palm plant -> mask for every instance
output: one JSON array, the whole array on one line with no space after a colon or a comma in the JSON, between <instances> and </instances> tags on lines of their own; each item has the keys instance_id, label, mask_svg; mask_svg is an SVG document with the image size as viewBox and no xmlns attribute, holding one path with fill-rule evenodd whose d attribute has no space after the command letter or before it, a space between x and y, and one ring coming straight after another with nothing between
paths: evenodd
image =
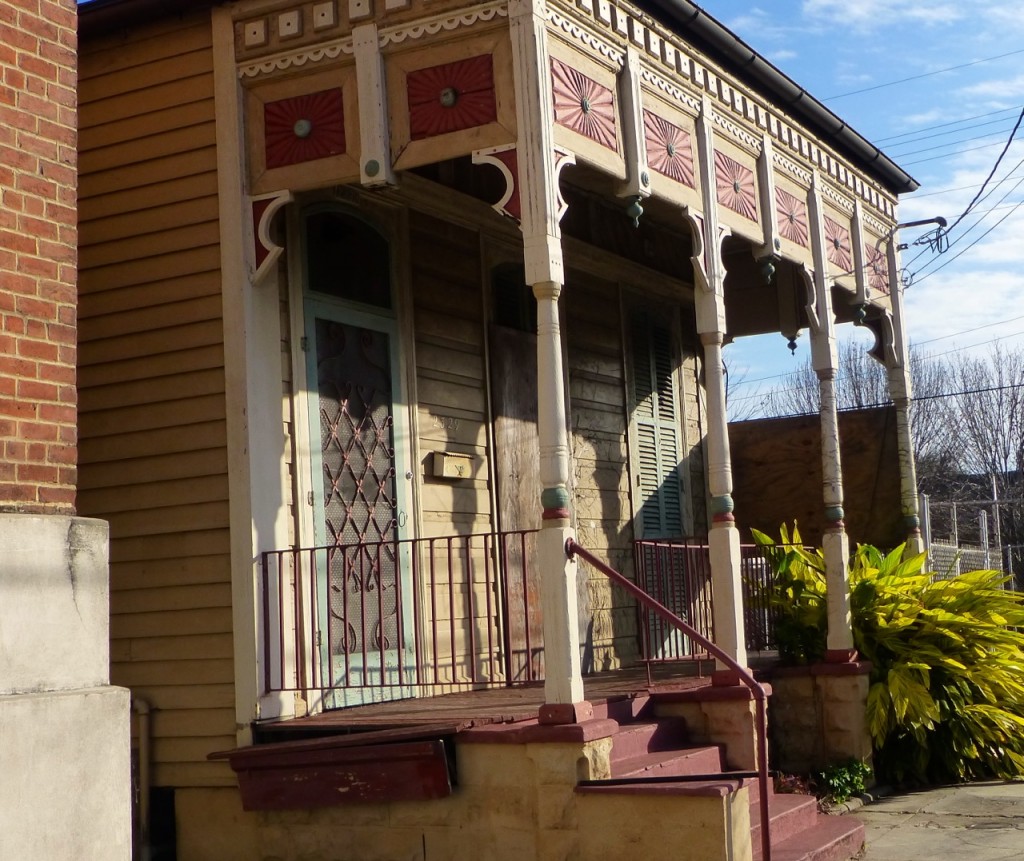
<instances>
[{"instance_id":1,"label":"palm plant","mask_svg":"<svg viewBox=\"0 0 1024 861\"><path fill-rule=\"evenodd\" d=\"M999 571L982 570L938 580L925 570L925 554L905 558L902 546L886 554L868 545L860 545L851 557L849 580L854 643L861 656L872 664L866 716L874 747L876 772L888 779L934 781L961 780L990 776L1010 778L1024 775L1024 595L1003 588L1008 578ZM801 547L795 526L791 535L783 529L780 543L759 532L754 535L776 570L770 600L780 619L780 655L789 662L814 661L824 654L826 631L824 554Z\"/></svg>"}]
</instances>

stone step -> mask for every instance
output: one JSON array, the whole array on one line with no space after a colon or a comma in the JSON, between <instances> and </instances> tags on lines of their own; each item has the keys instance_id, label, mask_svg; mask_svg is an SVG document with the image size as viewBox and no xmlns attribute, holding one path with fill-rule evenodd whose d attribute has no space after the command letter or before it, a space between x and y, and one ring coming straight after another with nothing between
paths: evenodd
<instances>
[{"instance_id":1,"label":"stone step","mask_svg":"<svg viewBox=\"0 0 1024 861\"><path fill-rule=\"evenodd\" d=\"M655 721L639 721L620 725L619 731L613 736L611 756L613 767L615 762L631 759L646 754L659 751L677 750L688 746L688 738L686 722L681 718L665 718Z\"/></svg>"},{"instance_id":2,"label":"stone step","mask_svg":"<svg viewBox=\"0 0 1024 861\"><path fill-rule=\"evenodd\" d=\"M772 861L848 861L860 852L864 844L864 825L851 816L819 815L814 825L778 842L772 842ZM760 837L753 844L753 861L761 861Z\"/></svg>"},{"instance_id":3,"label":"stone step","mask_svg":"<svg viewBox=\"0 0 1024 861\"><path fill-rule=\"evenodd\" d=\"M815 825L819 817L817 800L814 796L791 794L771 794L769 800L770 830L774 846ZM760 808L756 798L756 780L752 792L750 816L753 846L759 847L761 838Z\"/></svg>"},{"instance_id":4,"label":"stone step","mask_svg":"<svg viewBox=\"0 0 1024 861\"><path fill-rule=\"evenodd\" d=\"M612 778L681 776L700 774L715 774L722 770L721 748L715 746L697 746L677 750L649 752L623 759L612 758Z\"/></svg>"}]
</instances>

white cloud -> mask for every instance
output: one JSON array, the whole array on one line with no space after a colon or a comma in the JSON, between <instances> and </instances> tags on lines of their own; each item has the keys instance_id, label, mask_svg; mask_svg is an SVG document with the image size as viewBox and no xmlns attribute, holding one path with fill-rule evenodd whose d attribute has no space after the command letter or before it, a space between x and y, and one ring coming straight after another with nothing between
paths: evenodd
<instances>
[{"instance_id":1,"label":"white cloud","mask_svg":"<svg viewBox=\"0 0 1024 861\"><path fill-rule=\"evenodd\" d=\"M935 27L961 20L965 15L961 4L952 2L910 3L899 3L888 0L861 0L855 4L845 0L803 0L803 13L810 18L822 22L827 22L837 27L848 27L861 32L876 31L896 25Z\"/></svg>"}]
</instances>

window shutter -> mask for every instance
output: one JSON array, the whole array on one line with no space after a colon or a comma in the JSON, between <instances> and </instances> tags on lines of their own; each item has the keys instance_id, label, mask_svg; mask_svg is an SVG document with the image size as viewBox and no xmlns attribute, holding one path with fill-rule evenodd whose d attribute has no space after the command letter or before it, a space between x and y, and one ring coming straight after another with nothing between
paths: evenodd
<instances>
[{"instance_id":1,"label":"window shutter","mask_svg":"<svg viewBox=\"0 0 1024 861\"><path fill-rule=\"evenodd\" d=\"M677 396L674 383L674 343L671 328L647 312L636 312L631 317L632 373L632 388L631 395L635 441L635 454L640 525L644 539L682 537L684 528L682 488L678 470L681 459Z\"/></svg>"}]
</instances>

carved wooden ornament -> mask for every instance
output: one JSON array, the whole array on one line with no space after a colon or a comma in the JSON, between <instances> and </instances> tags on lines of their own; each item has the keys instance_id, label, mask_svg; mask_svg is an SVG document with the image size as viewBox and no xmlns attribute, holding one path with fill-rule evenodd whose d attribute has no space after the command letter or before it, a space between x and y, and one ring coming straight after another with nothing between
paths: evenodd
<instances>
[{"instance_id":1,"label":"carved wooden ornament","mask_svg":"<svg viewBox=\"0 0 1024 861\"><path fill-rule=\"evenodd\" d=\"M415 141L491 123L497 119L497 112L492 55L485 54L458 61L412 71L407 74L406 82L411 140Z\"/></svg>"},{"instance_id":2,"label":"carved wooden ornament","mask_svg":"<svg viewBox=\"0 0 1024 861\"><path fill-rule=\"evenodd\" d=\"M752 221L757 221L757 201L754 174L752 170L721 151L715 151L715 169L718 203Z\"/></svg>"},{"instance_id":3,"label":"carved wooden ornament","mask_svg":"<svg viewBox=\"0 0 1024 861\"><path fill-rule=\"evenodd\" d=\"M616 150L617 142L614 98L612 90L588 77L557 58L552 58L551 62L553 102L555 122L610 149Z\"/></svg>"},{"instance_id":4,"label":"carved wooden ornament","mask_svg":"<svg viewBox=\"0 0 1024 861\"><path fill-rule=\"evenodd\" d=\"M649 166L654 170L682 184L695 188L695 178L691 134L650 111L644 110L644 124L647 156Z\"/></svg>"},{"instance_id":5,"label":"carved wooden ornament","mask_svg":"<svg viewBox=\"0 0 1024 861\"><path fill-rule=\"evenodd\" d=\"M826 215L824 219L825 247L827 257L830 262L840 269L842 273L850 273L853 268L852 247L849 228L845 227Z\"/></svg>"},{"instance_id":6,"label":"carved wooden ornament","mask_svg":"<svg viewBox=\"0 0 1024 861\"><path fill-rule=\"evenodd\" d=\"M883 295L888 295L890 291L887 255L883 249L876 244L868 242L864 247L864 254L867 284L871 290Z\"/></svg>"},{"instance_id":7,"label":"carved wooden ornament","mask_svg":"<svg viewBox=\"0 0 1024 861\"><path fill-rule=\"evenodd\" d=\"M264 105L264 125L266 168L271 169L346 153L346 141L342 89L336 88L272 101Z\"/></svg>"},{"instance_id":8,"label":"carved wooden ornament","mask_svg":"<svg viewBox=\"0 0 1024 861\"><path fill-rule=\"evenodd\" d=\"M776 188L777 225L781 236L796 244L807 247L809 239L808 216L807 203L784 189Z\"/></svg>"}]
</instances>

